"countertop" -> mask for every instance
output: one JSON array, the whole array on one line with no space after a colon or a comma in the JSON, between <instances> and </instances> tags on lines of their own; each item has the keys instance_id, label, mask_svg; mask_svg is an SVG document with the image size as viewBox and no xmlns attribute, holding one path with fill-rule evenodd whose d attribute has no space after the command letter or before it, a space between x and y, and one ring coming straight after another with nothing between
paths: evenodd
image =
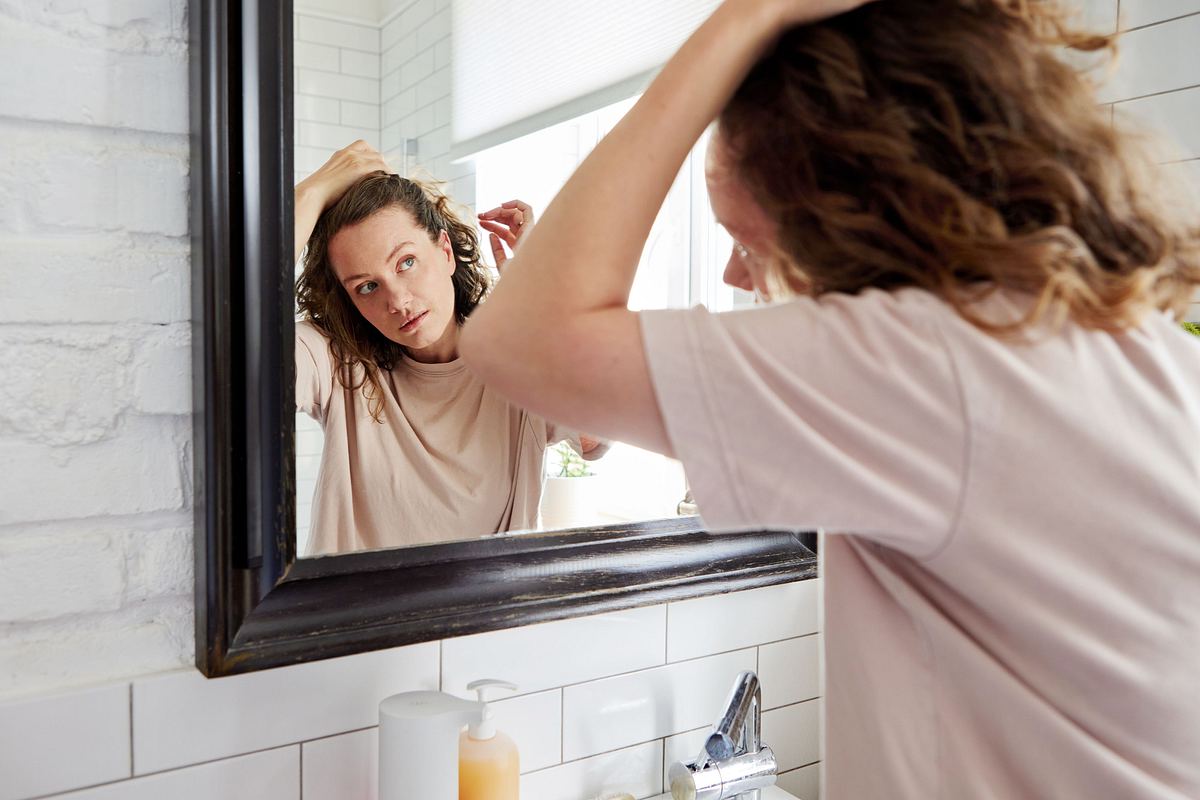
<instances>
[{"instance_id":1,"label":"countertop","mask_svg":"<svg viewBox=\"0 0 1200 800\"><path fill-rule=\"evenodd\" d=\"M801 800L776 786L772 786L762 790L760 800ZM650 800L672 800L671 795L668 793L651 798Z\"/></svg>"}]
</instances>

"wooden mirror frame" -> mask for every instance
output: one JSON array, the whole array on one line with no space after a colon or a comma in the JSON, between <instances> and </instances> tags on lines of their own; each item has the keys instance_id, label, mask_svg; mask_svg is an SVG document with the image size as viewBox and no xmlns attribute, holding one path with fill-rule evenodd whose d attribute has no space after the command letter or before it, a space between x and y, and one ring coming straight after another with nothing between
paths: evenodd
<instances>
[{"instance_id":1,"label":"wooden mirror frame","mask_svg":"<svg viewBox=\"0 0 1200 800\"><path fill-rule=\"evenodd\" d=\"M292 2L198 0L190 4L193 310L196 664L205 675L213 677L390 647L815 577L815 534L787 531L710 535L694 517L597 528L503 536L299 560L295 551L293 296L293 141Z\"/></svg>"}]
</instances>

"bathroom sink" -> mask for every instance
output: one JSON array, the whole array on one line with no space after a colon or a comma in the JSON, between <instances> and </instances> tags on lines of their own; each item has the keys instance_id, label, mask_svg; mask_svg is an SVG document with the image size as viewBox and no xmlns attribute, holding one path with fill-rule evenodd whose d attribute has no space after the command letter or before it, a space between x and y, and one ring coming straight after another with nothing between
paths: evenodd
<instances>
[{"instance_id":1,"label":"bathroom sink","mask_svg":"<svg viewBox=\"0 0 1200 800\"><path fill-rule=\"evenodd\" d=\"M761 790L760 800L801 800L801 799L775 786L771 786ZM650 799L652 800L672 800L670 793L666 793Z\"/></svg>"}]
</instances>

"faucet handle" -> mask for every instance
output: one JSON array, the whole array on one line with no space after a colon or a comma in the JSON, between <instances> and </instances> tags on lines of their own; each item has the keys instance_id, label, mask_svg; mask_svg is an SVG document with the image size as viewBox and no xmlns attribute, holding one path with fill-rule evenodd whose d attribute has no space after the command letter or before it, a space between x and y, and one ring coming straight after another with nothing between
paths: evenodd
<instances>
[{"instance_id":1,"label":"faucet handle","mask_svg":"<svg viewBox=\"0 0 1200 800\"><path fill-rule=\"evenodd\" d=\"M669 768L668 779L673 800L724 800L728 798L759 798L758 790L775 784L778 770L778 763L771 748L765 746L756 752L742 754L729 759L703 765L696 763L687 764L676 762Z\"/></svg>"}]
</instances>

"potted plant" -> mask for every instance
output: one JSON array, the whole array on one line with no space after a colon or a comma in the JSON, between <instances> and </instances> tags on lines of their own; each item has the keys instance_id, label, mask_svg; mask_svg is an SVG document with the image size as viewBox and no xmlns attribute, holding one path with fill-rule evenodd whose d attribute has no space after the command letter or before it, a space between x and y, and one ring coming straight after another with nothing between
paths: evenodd
<instances>
[{"instance_id":1,"label":"potted plant","mask_svg":"<svg viewBox=\"0 0 1200 800\"><path fill-rule=\"evenodd\" d=\"M549 447L548 453L552 458L548 461L540 507L540 527L547 530L596 524L599 504L598 478L587 463L566 440Z\"/></svg>"}]
</instances>

